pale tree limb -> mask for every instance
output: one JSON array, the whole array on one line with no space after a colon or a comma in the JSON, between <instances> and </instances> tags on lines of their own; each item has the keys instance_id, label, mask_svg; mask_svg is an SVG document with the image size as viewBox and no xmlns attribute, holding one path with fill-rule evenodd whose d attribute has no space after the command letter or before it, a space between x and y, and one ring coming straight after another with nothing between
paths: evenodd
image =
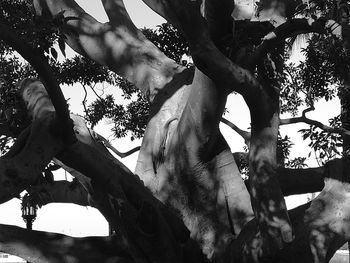
<instances>
[{"instance_id":1,"label":"pale tree limb","mask_svg":"<svg viewBox=\"0 0 350 263\"><path fill-rule=\"evenodd\" d=\"M177 78L174 78L174 79L169 86L167 84L167 91L170 91L167 96L169 97L172 96L172 98L174 97L173 95L174 89L176 92L176 87L182 87L186 85L187 84L191 83L192 79L186 75L186 81L185 83L182 79L181 81L181 77ZM91 34L85 34L84 32L82 33L79 31L76 32L80 35L80 39L83 37L88 38L86 37L91 37ZM52 3L52 5L60 5L60 2L54 2L56 3ZM113 13L112 15L110 14L111 23L114 23L112 17ZM164 121L165 124L167 121L164 117L161 121ZM158 122L157 126L158 130L161 124ZM74 23L74 22L78 23L78 21L71 21L68 23ZM117 46L113 41L113 48ZM171 105L169 101L167 101L165 102L169 105ZM75 5L72 5L68 7L71 8ZM85 13L84 17L88 17ZM152 136L156 135L153 132ZM156 117L159 117L160 119L160 114ZM50 9L51 11L55 8L53 7L54 8ZM126 27L123 27L123 31L125 28ZM109 59L112 57L108 56ZM83 53L81 53L84 55L87 55ZM179 97L181 96L177 95L175 95ZM83 41L79 41L82 42L84 45ZM149 64L149 61L146 63ZM108 63L107 66L110 66ZM175 88L172 86L176 86ZM65 1L65 2L69 3L66 1ZM125 52L124 56L126 54ZM161 101L164 102L164 101L165 100ZM170 114L173 115L173 113ZM192 74L187 74L190 75Z\"/></svg>"},{"instance_id":2,"label":"pale tree limb","mask_svg":"<svg viewBox=\"0 0 350 263\"><path fill-rule=\"evenodd\" d=\"M43 9L47 8L52 15L58 14L61 10L65 10L64 17L75 17L79 20L69 20L67 26L76 33L68 36L67 42L73 50L82 55L90 58L102 65L108 66L110 70L112 70L132 83L146 95L150 101L172 80L175 75L186 69L168 58L143 35L133 24L124 6L123 2L119 0L111 1L103 1L106 11L112 22L104 24L100 23L87 13L73 0L60 0L56 1L48 0L40 1L36 0L34 1L37 13L41 13ZM43 1L47 7L40 5Z\"/></svg>"},{"instance_id":3,"label":"pale tree limb","mask_svg":"<svg viewBox=\"0 0 350 263\"><path fill-rule=\"evenodd\" d=\"M252 121L252 137L250 145L251 173L252 199L255 215L259 218L259 222L263 235L267 237L274 250L282 245L282 241L291 242L293 238L292 230L288 216L284 199L275 175L276 159L276 148L278 129L278 97L277 88L265 81L263 86L250 71L235 64L220 51L213 42L206 22L201 13L201 7L202 1L196 0L172 0L168 1L142 0L159 14L177 26L183 32L189 43L191 54L196 66L207 76L213 80L217 87L223 93L230 91L236 91L243 96L250 110ZM273 200L273 206L271 206L271 200Z\"/></svg>"},{"instance_id":4,"label":"pale tree limb","mask_svg":"<svg viewBox=\"0 0 350 263\"><path fill-rule=\"evenodd\" d=\"M75 143L69 148L57 155L58 159L63 158L63 163L66 163L85 175L90 177L96 188L104 189L111 197L108 201L113 205L114 211L115 221L122 230L124 239L126 237L128 249L132 252L132 257L142 262L146 260L156 262L178 262L189 255L183 255L189 252L193 257L193 249L198 251L198 246L193 244L188 231L180 219L175 216L148 191L138 177L133 174L123 165L107 154L107 149L103 149L85 138L83 140ZM201 253L197 253L196 258L190 262L202 262ZM183 251L187 245L191 245L192 251ZM59 137L61 134L55 134Z\"/></svg>"},{"instance_id":5,"label":"pale tree limb","mask_svg":"<svg viewBox=\"0 0 350 263\"><path fill-rule=\"evenodd\" d=\"M192 1L188 0L175 0L167 1L143 0L146 4L165 19L178 27L185 35L189 43L191 54L196 66L205 74L213 80L216 84L222 88L238 92L246 99L248 106L259 102L263 105L265 102L260 95L264 93L263 89L251 72L237 65L219 51L213 42L206 22L200 11L202 1L196 0ZM259 100L255 96L260 96Z\"/></svg>"}]
</instances>

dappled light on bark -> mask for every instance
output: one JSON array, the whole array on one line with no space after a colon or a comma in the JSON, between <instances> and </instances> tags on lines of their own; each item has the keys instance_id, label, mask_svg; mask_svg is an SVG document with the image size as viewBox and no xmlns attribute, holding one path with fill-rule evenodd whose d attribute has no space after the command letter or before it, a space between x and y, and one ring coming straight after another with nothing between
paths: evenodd
<instances>
[{"instance_id":1,"label":"dappled light on bark","mask_svg":"<svg viewBox=\"0 0 350 263\"><path fill-rule=\"evenodd\" d=\"M148 262L156 263L256 262L328 262L337 249L350 238L349 217L349 158L345 155L340 159L333 158L322 167L301 170L284 167L278 158L279 126L302 122L343 137L346 143L349 129L346 124L346 111L342 115L344 126L328 125L309 119L305 115L324 94L316 96L315 86L304 92L306 108L300 117L280 119L280 103L284 86L289 79L283 74L286 60L285 40L301 33L340 35L327 31L330 22L323 17L307 16L295 19L296 2L265 1L247 20L234 21L239 15L234 1L194 0L142 0L150 7L180 30L187 42L193 64L187 68L170 59L138 30L131 20L122 0L101 0L110 22L101 23L87 13L73 0L34 0L34 8L38 16L64 19L58 44L62 52L65 42L76 52L95 61L129 81L146 96L151 105L148 122L140 148L132 151L140 150L134 174L109 151L123 157L130 153L121 153L104 138L89 127L84 117L69 113L67 105L53 71L42 51L39 56L11 28L0 20L0 38L22 55L36 70L43 82L33 79L25 79L20 85L19 95L31 120L30 125L22 131L7 154L0 158L0 203L6 202L26 189L40 206L55 202L70 203L97 208L107 220L115 236L78 238L0 225L0 251L20 256L33 263L62 262ZM232 91L242 95L250 111L251 121L251 132L244 131L222 117L225 111L227 97ZM221 120L243 137L247 145L247 152L235 158L219 128ZM320 195L308 204L287 211L284 195L321 191ZM51 160L74 177L74 182L43 180L41 173L47 170ZM244 182L239 167L243 158L248 170L248 181ZM341 38L346 36L347 24L337 20L342 28ZM336 151L339 145L335 144L329 151Z\"/></svg>"}]
</instances>

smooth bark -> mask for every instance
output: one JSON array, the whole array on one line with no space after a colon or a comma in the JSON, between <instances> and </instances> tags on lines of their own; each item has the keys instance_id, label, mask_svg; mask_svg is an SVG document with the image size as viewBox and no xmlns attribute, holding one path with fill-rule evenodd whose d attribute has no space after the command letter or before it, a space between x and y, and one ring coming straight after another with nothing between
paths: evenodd
<instances>
[{"instance_id":1,"label":"smooth bark","mask_svg":"<svg viewBox=\"0 0 350 263\"><path fill-rule=\"evenodd\" d=\"M64 9L64 16L79 18L78 20L70 20L67 24L68 28L76 33L68 34L68 43L73 50L82 55L90 58L102 65L106 65L111 70L130 81L144 93L150 101L153 101L156 95L173 80L175 75L180 74L184 69L166 56L148 40L133 24L121 0L109 0L103 1L106 11L110 19L110 23L102 24L88 14L73 0L47 0L43 1L35 0L34 2L37 13L41 13L43 8L47 10L54 16Z\"/></svg>"}]
</instances>

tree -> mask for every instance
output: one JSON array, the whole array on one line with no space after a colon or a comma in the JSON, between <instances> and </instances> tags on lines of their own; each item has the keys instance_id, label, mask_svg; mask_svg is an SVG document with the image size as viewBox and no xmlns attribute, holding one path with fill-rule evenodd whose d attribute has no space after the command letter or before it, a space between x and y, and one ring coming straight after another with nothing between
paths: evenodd
<instances>
[{"instance_id":1,"label":"tree","mask_svg":"<svg viewBox=\"0 0 350 263\"><path fill-rule=\"evenodd\" d=\"M0 25L2 76L1 91L2 119L1 126L3 150L7 148L9 139L16 141L0 160L0 202L6 202L26 189L42 205L52 202L63 202L94 206L99 209L116 233L113 237L80 239L0 225L0 250L23 257L32 262L326 262L349 238L350 231L347 222L349 215L348 139L349 134L348 25L349 8L346 1L311 1L308 6L295 1L258 1L259 16L251 19L232 21L231 13L238 8L232 0L172 0L166 1L142 0L169 22L156 31L136 29L121 0L102 0L110 22L102 25L71 0L1 1ZM86 118L71 114L59 85L81 83L84 89L100 82L108 82L121 88L127 100L136 92L139 98L125 107L116 104L111 97L100 98L86 109ZM136 137L144 136L134 174L130 171L108 151L109 144L87 125L87 121L93 126L103 117L114 119L116 136L123 136L129 131ZM311 126L310 130L302 130L303 136L311 139L311 146L325 163L323 167L304 169L303 159L288 160L289 139L279 137L279 126L303 121ZM251 132L244 131L222 118L228 94L234 92L243 95L251 114ZM333 99L336 89L342 102L341 117L334 117L329 126L308 118L305 114L314 109L314 102L321 98ZM310 34L304 65L287 65L286 41L306 33ZM246 140L248 153L232 154L219 129L220 120L227 123ZM284 195L317 192L322 192L314 201L290 211L286 210ZM61 167L76 177L74 182L52 181L51 170ZM56 42L64 56L66 43L81 56L61 62L57 62ZM307 106L299 118L281 119L280 112L297 113L301 105ZM248 182L243 181L239 167L247 170ZM184 55L191 56L193 63L181 63ZM15 57L17 52L30 64L24 64ZM39 76L40 81L31 78L21 79Z\"/></svg>"}]
</instances>

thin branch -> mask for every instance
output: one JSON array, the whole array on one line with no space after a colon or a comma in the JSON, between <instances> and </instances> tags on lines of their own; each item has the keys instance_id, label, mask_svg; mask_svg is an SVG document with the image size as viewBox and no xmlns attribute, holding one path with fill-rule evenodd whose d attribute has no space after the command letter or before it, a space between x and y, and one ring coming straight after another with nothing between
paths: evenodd
<instances>
[{"instance_id":1,"label":"thin branch","mask_svg":"<svg viewBox=\"0 0 350 263\"><path fill-rule=\"evenodd\" d=\"M350 131L340 127L339 128L326 125L318 121L310 119L306 117L306 113L314 110L315 109L312 105L311 107L306 109L302 112L302 116L298 117L284 119L280 119L280 126L298 123L304 123L315 126L325 131L330 133L334 133L342 135L346 135L350 136Z\"/></svg>"},{"instance_id":2,"label":"thin branch","mask_svg":"<svg viewBox=\"0 0 350 263\"><path fill-rule=\"evenodd\" d=\"M203 17L201 13L201 1L181 0L164 1L146 0L142 0L148 6L171 23L175 25L182 31L188 42L193 60L197 68L199 69L227 92L226 88L237 92L243 96L249 106L253 105L260 104L258 108L264 108L263 104L266 102L262 99L258 100L257 97L265 96L265 91L252 73L248 70L238 65L225 56L216 46L213 42L209 30L207 22Z\"/></svg>"},{"instance_id":3,"label":"thin branch","mask_svg":"<svg viewBox=\"0 0 350 263\"><path fill-rule=\"evenodd\" d=\"M251 137L251 133L247 131L245 131L241 129L231 122L223 117L221 118L221 122L225 124L235 131L237 133L244 139L246 144L249 145L249 142Z\"/></svg>"},{"instance_id":4,"label":"thin branch","mask_svg":"<svg viewBox=\"0 0 350 263\"><path fill-rule=\"evenodd\" d=\"M112 145L108 140L101 135L96 133L96 134L98 138L105 146L105 147L109 148L109 149L120 157L123 158L127 157L136 152L140 150L141 147L139 146L136 147L124 153L123 153L119 151L114 147Z\"/></svg>"},{"instance_id":5,"label":"thin branch","mask_svg":"<svg viewBox=\"0 0 350 263\"><path fill-rule=\"evenodd\" d=\"M82 101L82 106L83 104L84 111L86 115L87 117L88 115L88 111L86 105L87 97L88 93L87 95L87 90L84 84L81 83L82 86L84 90L84 97Z\"/></svg>"},{"instance_id":6,"label":"thin branch","mask_svg":"<svg viewBox=\"0 0 350 263\"><path fill-rule=\"evenodd\" d=\"M93 86L89 86L98 99L100 99L102 102L103 98L101 97L102 96L98 94L95 89L96 84Z\"/></svg>"},{"instance_id":7,"label":"thin branch","mask_svg":"<svg viewBox=\"0 0 350 263\"><path fill-rule=\"evenodd\" d=\"M311 106L307 108L302 111L302 117L306 117L306 113L310 112L315 110L315 108L313 104Z\"/></svg>"}]
</instances>

